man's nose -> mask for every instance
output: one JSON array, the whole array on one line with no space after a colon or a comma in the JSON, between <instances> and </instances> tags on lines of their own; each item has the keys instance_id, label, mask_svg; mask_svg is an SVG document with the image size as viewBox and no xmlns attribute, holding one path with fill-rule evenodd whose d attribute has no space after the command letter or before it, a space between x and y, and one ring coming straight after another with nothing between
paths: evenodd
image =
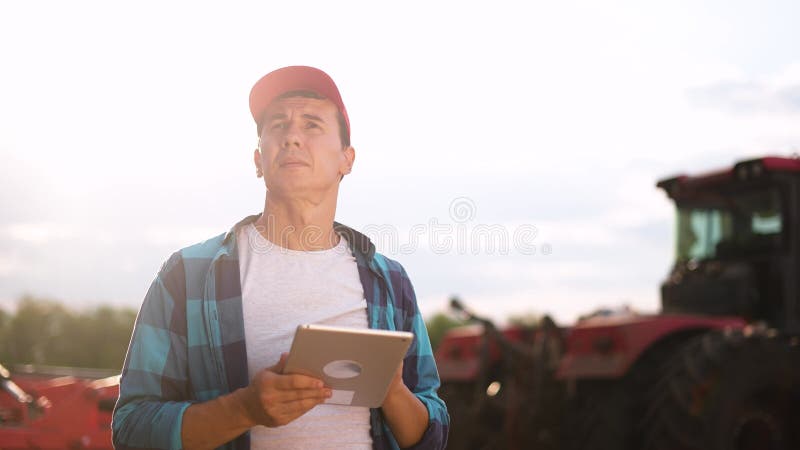
<instances>
[{"instance_id":1,"label":"man's nose","mask_svg":"<svg viewBox=\"0 0 800 450\"><path fill-rule=\"evenodd\" d=\"M297 124L290 122L287 126L283 138L283 147L296 147L300 145L300 131Z\"/></svg>"}]
</instances>

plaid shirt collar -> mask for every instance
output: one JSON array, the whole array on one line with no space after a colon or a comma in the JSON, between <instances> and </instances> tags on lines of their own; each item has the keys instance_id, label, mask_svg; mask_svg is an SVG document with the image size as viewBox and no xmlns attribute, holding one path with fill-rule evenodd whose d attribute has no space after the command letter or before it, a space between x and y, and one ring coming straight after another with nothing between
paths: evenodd
<instances>
[{"instance_id":1,"label":"plaid shirt collar","mask_svg":"<svg viewBox=\"0 0 800 450\"><path fill-rule=\"evenodd\" d=\"M345 225L334 221L333 225L334 231L346 240L351 251L356 258L357 264L361 267L369 267L376 275L381 276L380 272L374 265L374 257L376 249L369 237ZM238 258L236 237L241 227L248 225L258 220L263 215L260 213L245 217L233 226L225 235L220 249L214 259L225 256L231 256Z\"/></svg>"}]
</instances>

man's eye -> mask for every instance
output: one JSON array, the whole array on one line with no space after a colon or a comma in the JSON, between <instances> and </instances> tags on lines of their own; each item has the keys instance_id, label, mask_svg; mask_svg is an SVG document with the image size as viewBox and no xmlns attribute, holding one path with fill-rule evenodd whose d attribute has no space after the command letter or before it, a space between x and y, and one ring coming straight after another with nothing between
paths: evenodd
<instances>
[{"instance_id":1,"label":"man's eye","mask_svg":"<svg viewBox=\"0 0 800 450\"><path fill-rule=\"evenodd\" d=\"M319 126L317 123L313 122L309 122L306 124L306 128L308 129L319 128Z\"/></svg>"},{"instance_id":2,"label":"man's eye","mask_svg":"<svg viewBox=\"0 0 800 450\"><path fill-rule=\"evenodd\" d=\"M281 122L276 122L270 126L270 130L282 130L286 128L286 124Z\"/></svg>"}]
</instances>

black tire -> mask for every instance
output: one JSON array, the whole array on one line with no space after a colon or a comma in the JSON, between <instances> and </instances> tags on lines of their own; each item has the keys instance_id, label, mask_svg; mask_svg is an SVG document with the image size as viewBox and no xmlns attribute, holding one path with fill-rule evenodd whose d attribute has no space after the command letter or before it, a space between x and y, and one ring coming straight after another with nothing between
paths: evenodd
<instances>
[{"instance_id":1,"label":"black tire","mask_svg":"<svg viewBox=\"0 0 800 450\"><path fill-rule=\"evenodd\" d=\"M585 388L587 391L571 401L568 406L568 414L565 425L562 429L562 442L564 450L576 450L603 449L624 450L633 449L633 434L634 428L632 424L633 399L630 393L625 391L620 381L597 382L593 386Z\"/></svg>"},{"instance_id":2,"label":"black tire","mask_svg":"<svg viewBox=\"0 0 800 450\"><path fill-rule=\"evenodd\" d=\"M455 449L465 449L469 441L470 427L469 406L471 402L475 388L472 383L464 382L447 382L442 384L438 392L439 395L446 404L450 418L450 426L448 438L448 448Z\"/></svg>"},{"instance_id":3,"label":"black tire","mask_svg":"<svg viewBox=\"0 0 800 450\"><path fill-rule=\"evenodd\" d=\"M644 449L649 450L788 450L800 448L798 410L800 406L800 351L787 340L769 336L766 332L752 332L746 335L740 330L726 332L712 331L692 339L668 361L661 379L652 388L648 396L647 412L641 423L641 430L644 435Z\"/></svg>"},{"instance_id":4,"label":"black tire","mask_svg":"<svg viewBox=\"0 0 800 450\"><path fill-rule=\"evenodd\" d=\"M448 449L461 450L478 450L502 448L506 446L503 439L503 428L505 413L502 399L489 397L485 395L486 387L476 382L449 382L443 384L439 390L439 394L446 403L450 417L450 429L448 437Z\"/></svg>"},{"instance_id":5,"label":"black tire","mask_svg":"<svg viewBox=\"0 0 800 450\"><path fill-rule=\"evenodd\" d=\"M646 409L647 392L660 375L659 368L695 334L692 330L680 333L676 333L654 343L639 357L635 363L622 378L607 380L583 380L578 382L577 390L568 403L561 433L562 450L642 450L642 434L637 426Z\"/></svg>"}]
</instances>

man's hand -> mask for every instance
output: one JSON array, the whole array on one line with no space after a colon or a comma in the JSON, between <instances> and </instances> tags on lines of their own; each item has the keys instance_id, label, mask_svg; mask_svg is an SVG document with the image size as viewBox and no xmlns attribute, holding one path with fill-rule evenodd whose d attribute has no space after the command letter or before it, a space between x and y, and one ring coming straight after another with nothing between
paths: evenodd
<instances>
[{"instance_id":1,"label":"man's hand","mask_svg":"<svg viewBox=\"0 0 800 450\"><path fill-rule=\"evenodd\" d=\"M248 387L239 389L231 394L218 397L212 400L191 405L184 413L181 432L183 449L213 449L235 438L256 425L275 427L290 423L330 397L332 390L324 387L322 381L315 378L301 375L282 374L287 354L283 353L278 364L258 372Z\"/></svg>"},{"instance_id":2,"label":"man's hand","mask_svg":"<svg viewBox=\"0 0 800 450\"><path fill-rule=\"evenodd\" d=\"M271 427L286 425L304 414L317 405L322 403L331 396L331 389L325 387L321 380L308 376L296 374L282 374L288 354L283 353L278 364L258 372L246 389L245 404L248 414L254 423Z\"/></svg>"}]
</instances>

